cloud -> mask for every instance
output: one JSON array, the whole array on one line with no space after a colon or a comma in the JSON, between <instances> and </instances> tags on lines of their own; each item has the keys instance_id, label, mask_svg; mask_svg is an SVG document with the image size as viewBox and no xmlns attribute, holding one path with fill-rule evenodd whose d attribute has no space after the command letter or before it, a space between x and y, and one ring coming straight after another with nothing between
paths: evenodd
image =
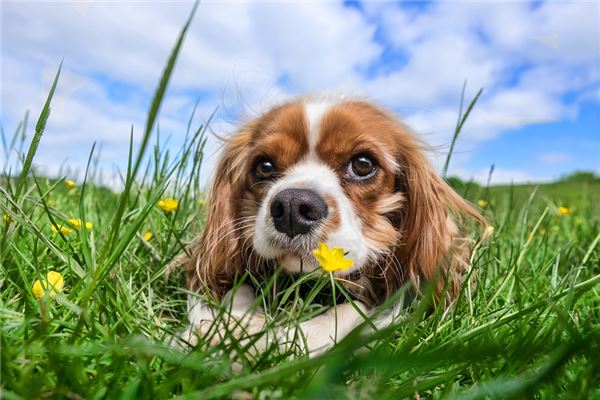
<instances>
[{"instance_id":1,"label":"cloud","mask_svg":"<svg viewBox=\"0 0 600 400\"><path fill-rule=\"evenodd\" d=\"M539 155L538 158L542 163L552 165L565 163L573 160L573 156L569 154L560 152L550 152L544 153Z\"/></svg>"},{"instance_id":2,"label":"cloud","mask_svg":"<svg viewBox=\"0 0 600 400\"><path fill-rule=\"evenodd\" d=\"M404 98L409 99L412 105L437 110L456 108L459 89L463 79L468 79L470 88L486 87L478 106L477 113L489 114L484 123L488 129L482 130L476 137L495 136L499 130L544 121L560 119L571 110L561 96L572 90L582 89L600 80L598 60L600 53L599 29L597 22L598 5L589 3L542 3L537 9L526 3L468 3L443 2L435 3L420 13L394 4L378 4L371 7L370 14L382 20L382 32L391 47L408 55L408 61L401 69L373 80L371 92L387 94L386 102L405 102ZM539 45L540 34L550 35L561 44L557 47ZM566 23L565 15L571 16L576 23Z\"/></svg>"},{"instance_id":3,"label":"cloud","mask_svg":"<svg viewBox=\"0 0 600 400\"><path fill-rule=\"evenodd\" d=\"M442 151L448 147L456 121L462 80L468 79L467 100L482 86L486 90L464 128L457 151L461 155L452 167L459 172L482 143L498 138L505 132L525 126L576 117L582 101L597 101L600 87L598 5L593 3L538 3L438 2L410 8L396 3L260 3L202 2L183 46L160 116L161 137L169 137L173 149L182 143L191 110L198 101L195 125L202 123L219 106L213 130L220 134L233 132L238 125L273 104L298 93L325 92L367 96L398 112L426 141ZM5 127L15 126L28 108L34 115L40 110L59 61L64 56L64 68L38 161L47 162L48 171L57 171L64 159L81 166L93 141L103 143L105 168L124 167L131 125L136 139L141 134L150 98L176 38L192 3L78 3L10 2L3 5L2 24L2 122ZM211 138L206 149L209 155L204 181L210 173L219 144ZM525 177L517 169L514 176Z\"/></svg>"},{"instance_id":4,"label":"cloud","mask_svg":"<svg viewBox=\"0 0 600 400\"><path fill-rule=\"evenodd\" d=\"M558 36L556 34L553 34L549 35L544 35L534 36L531 38L547 46L556 49L560 48L560 44Z\"/></svg>"},{"instance_id":5,"label":"cloud","mask_svg":"<svg viewBox=\"0 0 600 400\"><path fill-rule=\"evenodd\" d=\"M509 184L513 183L515 184L535 182L538 182L549 179L541 179L532 175L526 171L516 169L496 168L493 171L490 179L490 169L481 169L473 171L461 168L457 168L451 175L454 175L468 181L472 180L481 184L485 184L489 181L491 185L504 184Z\"/></svg>"}]
</instances>

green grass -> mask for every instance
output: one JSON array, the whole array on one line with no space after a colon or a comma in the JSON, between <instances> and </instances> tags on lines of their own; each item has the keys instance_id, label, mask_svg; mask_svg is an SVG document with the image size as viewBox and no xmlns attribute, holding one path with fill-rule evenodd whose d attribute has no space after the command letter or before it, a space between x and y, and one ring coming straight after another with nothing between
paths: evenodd
<instances>
[{"instance_id":1,"label":"green grass","mask_svg":"<svg viewBox=\"0 0 600 400\"><path fill-rule=\"evenodd\" d=\"M0 294L1 396L6 399L55 398L259 398L264 399L315 398L357 399L440 398L600 398L600 234L600 183L594 181L484 188L476 185L457 185L457 190L471 201L486 200L485 214L495 230L489 240L478 245L473 260L475 284L466 286L453 310L445 316L439 308L430 313L426 296L407 308L405 319L391 328L366 335L352 334L327 353L315 359L273 350L254 358L238 343L212 345L206 340L190 351L177 351L166 344L185 324L185 279L181 270L165 275L167 265L202 228L205 215L199 181L205 127L188 128L186 144L177 155L160 147L154 126L184 33L184 29L158 87L139 148L132 145L123 191L119 193L87 182L68 190L63 181L38 176L30 168L50 110L52 91L37 123L28 151L18 150L26 120L17 129L11 141L3 137L5 153L21 152L21 164L6 169L0 180L0 243ZM264 306L274 320L307 318L321 310L315 288L331 289L327 280L309 280L292 283L278 296L265 295ZM35 299L30 288L51 269L64 275L65 291L53 298ZM50 226L65 224L71 217L93 222L92 228L62 234L53 232ZM172 196L181 202L176 212L166 213L156 207L157 200ZM96 181L96 156L92 150L86 178L91 182ZM299 283L313 287L302 299ZM568 206L570 214L561 216L557 209ZM148 242L142 238L147 230L154 234Z\"/></svg>"}]
</instances>

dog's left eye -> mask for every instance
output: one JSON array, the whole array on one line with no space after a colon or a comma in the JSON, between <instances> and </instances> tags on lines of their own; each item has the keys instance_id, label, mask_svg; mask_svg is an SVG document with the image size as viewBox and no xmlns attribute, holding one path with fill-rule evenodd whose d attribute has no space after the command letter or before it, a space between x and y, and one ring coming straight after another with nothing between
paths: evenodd
<instances>
[{"instance_id":1,"label":"dog's left eye","mask_svg":"<svg viewBox=\"0 0 600 400\"><path fill-rule=\"evenodd\" d=\"M348 165L345 174L347 179L356 180L362 180L367 179L371 177L376 173L377 169L377 164L373 159L366 155L358 155L353 158Z\"/></svg>"},{"instance_id":2,"label":"dog's left eye","mask_svg":"<svg viewBox=\"0 0 600 400\"><path fill-rule=\"evenodd\" d=\"M256 163L255 168L255 174L258 179L262 180L271 179L275 171L275 167L272 161L268 159L261 159Z\"/></svg>"}]
</instances>

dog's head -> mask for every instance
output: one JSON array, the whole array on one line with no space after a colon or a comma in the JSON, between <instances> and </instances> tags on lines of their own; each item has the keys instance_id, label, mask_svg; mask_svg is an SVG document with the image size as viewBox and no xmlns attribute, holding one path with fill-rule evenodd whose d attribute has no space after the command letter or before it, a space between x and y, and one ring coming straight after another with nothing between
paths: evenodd
<instances>
[{"instance_id":1,"label":"dog's head","mask_svg":"<svg viewBox=\"0 0 600 400\"><path fill-rule=\"evenodd\" d=\"M364 101L299 99L274 108L246 125L228 141L216 169L208 196L207 220L203 235L192 248L188 270L191 289L221 294L232 286L235 277L247 271L258 272L273 263L292 273L310 271L318 267L312 252L319 242L344 249L353 261L353 267L335 274L352 283L347 288L360 298L372 304L380 303L409 279L416 286L435 275L448 278L447 292L453 293L459 286L459 274L467 264L469 251L460 223L466 216L482 221L480 216L437 175L426 158L422 147L408 128L382 109Z\"/></svg>"}]
</instances>

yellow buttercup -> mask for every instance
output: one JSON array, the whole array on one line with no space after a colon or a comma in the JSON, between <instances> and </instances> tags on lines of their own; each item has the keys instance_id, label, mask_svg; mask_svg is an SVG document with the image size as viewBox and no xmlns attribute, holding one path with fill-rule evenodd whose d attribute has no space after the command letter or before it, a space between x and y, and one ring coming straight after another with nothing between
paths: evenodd
<instances>
[{"instance_id":1,"label":"yellow buttercup","mask_svg":"<svg viewBox=\"0 0 600 400\"><path fill-rule=\"evenodd\" d=\"M35 281L32 287L32 291L35 297L39 299L45 295L52 297L59 293L63 290L64 286L64 280L61 274L55 271L48 271L45 281L37 280Z\"/></svg>"},{"instance_id":2,"label":"yellow buttercup","mask_svg":"<svg viewBox=\"0 0 600 400\"><path fill-rule=\"evenodd\" d=\"M313 254L324 270L328 272L340 271L348 269L354 262L350 259L344 258L344 252L342 248L336 247L330 249L328 245L324 243L318 243L318 248L313 250Z\"/></svg>"}]
</instances>

